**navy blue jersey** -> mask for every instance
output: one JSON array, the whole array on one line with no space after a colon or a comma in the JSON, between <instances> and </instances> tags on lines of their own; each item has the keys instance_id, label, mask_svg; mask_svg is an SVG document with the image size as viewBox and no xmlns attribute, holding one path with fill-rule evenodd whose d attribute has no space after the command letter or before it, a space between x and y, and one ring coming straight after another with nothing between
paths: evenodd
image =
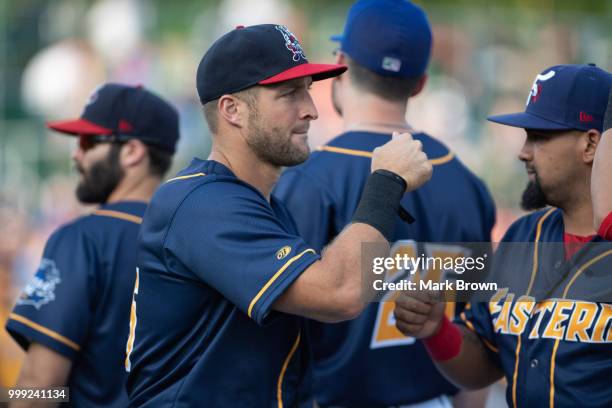
<instances>
[{"instance_id":1,"label":"navy blue jersey","mask_svg":"<svg viewBox=\"0 0 612 408\"><path fill-rule=\"evenodd\" d=\"M510 289L503 286L488 302L472 302L457 320L478 334L487 348L490 357L502 368L508 383L506 396L508 404L515 407L555 407L612 407L612 389L609 382L612 374L612 304L589 301L584 295L603 289L609 291L609 281L602 289L597 283L599 278L604 283L609 280L612 251L609 245L599 244L584 247L566 261L562 245L564 230L562 210L547 208L521 218L510 227L501 242L535 242L526 256L506 256L504 247L499 248L494 268L503 267L514 273L524 272L523 284ZM543 250L552 246L545 243L559 243L559 251ZM597 237L592 242L606 242Z\"/></svg>"},{"instance_id":2,"label":"navy blue jersey","mask_svg":"<svg viewBox=\"0 0 612 408\"><path fill-rule=\"evenodd\" d=\"M125 375L123 365L129 323L128 319L135 277L137 236L142 216L147 204L139 202L119 202L102 206L93 213L61 227L51 236L46 245L40 266L32 280L25 288L8 320L6 327L15 340L25 349L33 342L41 344L63 355L72 360L72 367L67 385L70 387L70 403L75 406L126 407L128 401L125 389Z\"/></svg>"},{"instance_id":3,"label":"navy blue jersey","mask_svg":"<svg viewBox=\"0 0 612 408\"><path fill-rule=\"evenodd\" d=\"M453 393L457 390L439 374L420 342L403 335L394 327L392 293L385 302L369 305L359 317L351 321L335 324L324 324L313 322L309 325L315 362L314 369L314 384L316 400L322 405L367 406L386 406L424 401L445 393ZM298 231L310 245L319 250L329 243L351 220L370 172L372 151L390 140L391 135L365 132L349 132L339 136L312 154L310 159L302 165L286 170L273 193L286 204L298 226ZM413 137L423 142L424 151L434 164L433 178L419 189L404 196L402 206L416 217L416 222L410 225L398 220L394 237L393 251L417 254L417 242L487 242L495 219L494 204L484 184L465 167L444 145L425 134L418 134ZM433 256L449 256L463 249L438 245L423 249Z\"/></svg>"},{"instance_id":4,"label":"navy blue jersey","mask_svg":"<svg viewBox=\"0 0 612 408\"><path fill-rule=\"evenodd\" d=\"M135 406L260 407L294 406L309 393L309 356L303 318L271 310L273 303L318 256L299 236L286 210L274 198L269 203L258 190L237 178L228 168L217 162L194 159L190 165L156 192L145 215L139 240L138 276L134 293L132 333L129 340L126 367L129 371L127 386L131 404Z\"/></svg>"}]
</instances>

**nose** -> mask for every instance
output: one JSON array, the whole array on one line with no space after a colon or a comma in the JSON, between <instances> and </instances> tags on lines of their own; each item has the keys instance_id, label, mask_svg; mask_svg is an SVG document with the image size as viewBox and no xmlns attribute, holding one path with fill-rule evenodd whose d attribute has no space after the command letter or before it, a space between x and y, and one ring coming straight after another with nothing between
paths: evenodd
<instances>
[{"instance_id":1,"label":"nose","mask_svg":"<svg viewBox=\"0 0 612 408\"><path fill-rule=\"evenodd\" d=\"M527 139L526 139L518 155L519 160L523 162L527 162L532 160L533 156L533 146L531 142Z\"/></svg>"},{"instance_id":2,"label":"nose","mask_svg":"<svg viewBox=\"0 0 612 408\"><path fill-rule=\"evenodd\" d=\"M307 89L303 105L301 112L301 119L306 120L316 120L318 117L318 112L315 105L311 95Z\"/></svg>"},{"instance_id":3,"label":"nose","mask_svg":"<svg viewBox=\"0 0 612 408\"><path fill-rule=\"evenodd\" d=\"M83 156L84 153L82 148L77 144L77 146L76 147L72 149L71 155L71 159L75 162L78 163L82 160Z\"/></svg>"}]
</instances>

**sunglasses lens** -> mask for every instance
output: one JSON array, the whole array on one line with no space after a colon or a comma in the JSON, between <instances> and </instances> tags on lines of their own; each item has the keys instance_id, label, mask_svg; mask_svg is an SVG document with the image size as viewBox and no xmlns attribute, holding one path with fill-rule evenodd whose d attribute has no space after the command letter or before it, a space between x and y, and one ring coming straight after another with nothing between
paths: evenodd
<instances>
[{"instance_id":1,"label":"sunglasses lens","mask_svg":"<svg viewBox=\"0 0 612 408\"><path fill-rule=\"evenodd\" d=\"M79 147L84 151L91 149L94 145L95 143L92 136L79 135Z\"/></svg>"}]
</instances>

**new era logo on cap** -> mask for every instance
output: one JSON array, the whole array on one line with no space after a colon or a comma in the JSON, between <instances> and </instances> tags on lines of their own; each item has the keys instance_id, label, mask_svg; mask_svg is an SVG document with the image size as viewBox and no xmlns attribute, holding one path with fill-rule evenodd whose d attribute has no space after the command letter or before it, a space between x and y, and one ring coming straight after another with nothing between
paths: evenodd
<instances>
[{"instance_id":1,"label":"new era logo on cap","mask_svg":"<svg viewBox=\"0 0 612 408\"><path fill-rule=\"evenodd\" d=\"M591 129L602 131L604 113L606 108L608 95L612 82L611 74L597 67L593 64L585 65L561 65L548 68L536 76L527 99L525 112L502 115L489 116L488 120L502 124L528 129L549 130L578 130L587 131Z\"/></svg>"},{"instance_id":2,"label":"new era logo on cap","mask_svg":"<svg viewBox=\"0 0 612 408\"><path fill-rule=\"evenodd\" d=\"M400 60L396 58L388 57L384 57L382 61L382 68L385 70L395 72L399 72L401 68L401 60Z\"/></svg>"}]
</instances>

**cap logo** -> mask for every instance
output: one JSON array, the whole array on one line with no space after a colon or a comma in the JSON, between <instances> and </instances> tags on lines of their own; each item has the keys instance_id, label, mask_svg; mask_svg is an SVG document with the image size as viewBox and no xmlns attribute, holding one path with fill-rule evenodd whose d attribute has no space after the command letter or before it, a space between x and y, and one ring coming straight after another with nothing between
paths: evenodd
<instances>
[{"instance_id":1,"label":"cap logo","mask_svg":"<svg viewBox=\"0 0 612 408\"><path fill-rule=\"evenodd\" d=\"M579 121L582 122L593 122L594 119L593 115L589 114L585 112L581 111L579 114Z\"/></svg>"},{"instance_id":2,"label":"cap logo","mask_svg":"<svg viewBox=\"0 0 612 408\"><path fill-rule=\"evenodd\" d=\"M86 107L88 105L90 105L96 102L98 98L98 94L97 90L90 95L86 103Z\"/></svg>"},{"instance_id":3,"label":"cap logo","mask_svg":"<svg viewBox=\"0 0 612 408\"><path fill-rule=\"evenodd\" d=\"M123 119L121 119L119 123L119 130L123 132L132 132L133 130L133 126L127 121Z\"/></svg>"},{"instance_id":4,"label":"cap logo","mask_svg":"<svg viewBox=\"0 0 612 408\"><path fill-rule=\"evenodd\" d=\"M285 45L288 50L292 53L292 57L293 61L297 62L301 59L306 60L306 57L301 46L296 37L286 26L280 25L276 25L275 28L282 34L285 41Z\"/></svg>"},{"instance_id":5,"label":"cap logo","mask_svg":"<svg viewBox=\"0 0 612 408\"><path fill-rule=\"evenodd\" d=\"M281 260L287 257L291 251L293 249L289 246L285 246L278 250L276 254L276 258L279 260Z\"/></svg>"},{"instance_id":6,"label":"cap logo","mask_svg":"<svg viewBox=\"0 0 612 408\"><path fill-rule=\"evenodd\" d=\"M548 80L555 76L556 72L552 70L545 74L538 74L535 79L533 83L532 87L527 99L526 104L527 106L531 102L537 102L541 94L542 90L542 85L537 81L543 82Z\"/></svg>"},{"instance_id":7,"label":"cap logo","mask_svg":"<svg viewBox=\"0 0 612 408\"><path fill-rule=\"evenodd\" d=\"M399 59L391 57L384 57L382 61L382 68L385 70L395 72L399 72L401 68L401 62Z\"/></svg>"},{"instance_id":8,"label":"cap logo","mask_svg":"<svg viewBox=\"0 0 612 408\"><path fill-rule=\"evenodd\" d=\"M100 84L102 85L99 85L93 90L88 99L86 103L86 106L90 105L96 102L98 98L100 89L104 87L104 84Z\"/></svg>"}]
</instances>

